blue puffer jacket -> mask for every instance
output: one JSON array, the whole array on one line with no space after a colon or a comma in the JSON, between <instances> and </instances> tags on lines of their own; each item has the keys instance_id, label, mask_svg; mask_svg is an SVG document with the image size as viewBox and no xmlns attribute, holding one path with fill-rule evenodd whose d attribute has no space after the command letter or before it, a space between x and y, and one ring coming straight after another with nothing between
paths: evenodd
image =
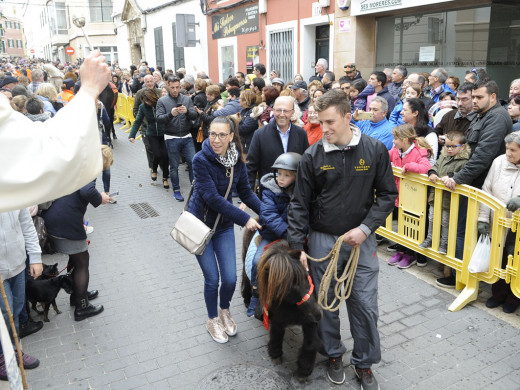
<instances>
[{"instance_id":1,"label":"blue puffer jacket","mask_svg":"<svg viewBox=\"0 0 520 390\"><path fill-rule=\"evenodd\" d=\"M262 227L260 233L263 238L270 241L274 241L281 238L286 238L288 225L287 220L287 211L290 200L290 195L279 187L275 180L273 172L265 175L261 179L261 184L264 188L262 195L262 201L259 222Z\"/></svg>"},{"instance_id":2,"label":"blue puffer jacket","mask_svg":"<svg viewBox=\"0 0 520 390\"><path fill-rule=\"evenodd\" d=\"M399 100L396 104L392 112L391 112L389 120L394 127L401 125L405 123L403 119L402 120L401 112L403 108L403 100Z\"/></svg>"},{"instance_id":3,"label":"blue puffer jacket","mask_svg":"<svg viewBox=\"0 0 520 390\"><path fill-rule=\"evenodd\" d=\"M235 166L232 186L227 199L223 198L229 184L229 179L226 174L226 169L217 159L217 154L213 151L208 138L202 143L202 150L194 156L192 165L193 169L195 186L187 210L204 222L207 226L212 228L218 213L223 214L216 229L225 229L237 224L244 227L249 219L249 214L232 205L232 193L237 192L241 200L256 213L260 213L260 201L251 189L248 180L246 166L242 161L238 161Z\"/></svg>"},{"instance_id":4,"label":"blue puffer jacket","mask_svg":"<svg viewBox=\"0 0 520 390\"><path fill-rule=\"evenodd\" d=\"M79 240L86 239L86 233L83 224L83 218L89 203L97 208L102 202L102 197L95 187L95 180L78 190L66 196L54 200L51 206L43 215L44 220L49 234L53 236L73 240Z\"/></svg>"}]
</instances>

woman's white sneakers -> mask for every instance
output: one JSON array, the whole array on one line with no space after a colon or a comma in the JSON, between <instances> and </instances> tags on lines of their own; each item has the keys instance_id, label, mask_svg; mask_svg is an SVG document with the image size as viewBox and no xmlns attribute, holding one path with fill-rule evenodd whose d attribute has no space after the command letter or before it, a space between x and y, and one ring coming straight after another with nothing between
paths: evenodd
<instances>
[{"instance_id":1,"label":"woman's white sneakers","mask_svg":"<svg viewBox=\"0 0 520 390\"><path fill-rule=\"evenodd\" d=\"M224 330L224 328L220 321L218 317L216 317L207 320L206 327L209 333L215 342L220 343L224 343L228 342L228 336Z\"/></svg>"},{"instance_id":2,"label":"woman's white sneakers","mask_svg":"<svg viewBox=\"0 0 520 390\"><path fill-rule=\"evenodd\" d=\"M229 309L224 309L218 308L219 318L223 326L225 333L229 336L235 336L237 332L237 327L236 323L231 316L230 311Z\"/></svg>"}]
</instances>

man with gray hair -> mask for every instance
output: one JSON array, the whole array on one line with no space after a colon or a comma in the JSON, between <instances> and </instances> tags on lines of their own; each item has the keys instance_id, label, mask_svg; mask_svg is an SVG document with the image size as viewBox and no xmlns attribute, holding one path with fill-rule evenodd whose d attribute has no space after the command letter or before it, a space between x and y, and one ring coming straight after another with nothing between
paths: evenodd
<instances>
[{"instance_id":1,"label":"man with gray hair","mask_svg":"<svg viewBox=\"0 0 520 390\"><path fill-rule=\"evenodd\" d=\"M288 152L294 152L302 155L309 146L307 134L302 128L291 123L291 118L294 113L294 107L295 99L289 96L281 96L276 99L273 107L274 121L270 121L267 125L255 131L249 147L247 158L247 164L248 176L251 188L254 188L257 174L259 178L272 171L272 166L276 159L282 154Z\"/></svg>"},{"instance_id":2,"label":"man with gray hair","mask_svg":"<svg viewBox=\"0 0 520 390\"><path fill-rule=\"evenodd\" d=\"M302 114L306 111L310 103L310 98L308 95L307 83L303 80L299 80L293 84L290 88L291 88L296 98L296 103L297 103Z\"/></svg>"},{"instance_id":3,"label":"man with gray hair","mask_svg":"<svg viewBox=\"0 0 520 390\"><path fill-rule=\"evenodd\" d=\"M322 83L325 90L330 90L332 86L332 82L336 81L335 80L335 76L333 72L331 71L326 71L323 75L322 79Z\"/></svg>"},{"instance_id":4,"label":"man with gray hair","mask_svg":"<svg viewBox=\"0 0 520 390\"><path fill-rule=\"evenodd\" d=\"M389 151L393 145L393 138L392 129L394 126L388 121L386 117L388 110L388 102L383 97L377 96L371 100L369 107L369 112L372 113L372 117L367 120L359 120L359 114L364 112L361 110L356 110L352 116L352 123L356 125L360 128L362 133L377 139L383 143Z\"/></svg>"},{"instance_id":5,"label":"man with gray hair","mask_svg":"<svg viewBox=\"0 0 520 390\"><path fill-rule=\"evenodd\" d=\"M194 88L195 80L192 74L186 74L183 80L184 80L184 84L183 87L186 91L186 95L190 96L194 94L195 92Z\"/></svg>"},{"instance_id":6,"label":"man with gray hair","mask_svg":"<svg viewBox=\"0 0 520 390\"><path fill-rule=\"evenodd\" d=\"M397 65L394 69L391 74L391 83L388 84L388 90L393 97L398 101L401 97L403 90L402 85L404 80L408 74L407 68L403 65Z\"/></svg>"},{"instance_id":7,"label":"man with gray hair","mask_svg":"<svg viewBox=\"0 0 520 390\"><path fill-rule=\"evenodd\" d=\"M32 93L36 93L37 88L41 85L40 84L44 82L43 71L40 69L36 69L31 72L32 81L31 83L27 85L27 90Z\"/></svg>"},{"instance_id":8,"label":"man with gray hair","mask_svg":"<svg viewBox=\"0 0 520 390\"><path fill-rule=\"evenodd\" d=\"M455 95L455 93L446 83L447 78L448 80L448 75L446 70L442 68L435 68L431 73L429 79L429 84L431 88L431 97L434 102L437 103L441 94L445 92L450 92Z\"/></svg>"},{"instance_id":9,"label":"man with gray hair","mask_svg":"<svg viewBox=\"0 0 520 390\"><path fill-rule=\"evenodd\" d=\"M328 68L328 62L326 59L322 58L318 59L315 66L315 70L317 74L321 81L322 80L324 75Z\"/></svg>"}]
</instances>

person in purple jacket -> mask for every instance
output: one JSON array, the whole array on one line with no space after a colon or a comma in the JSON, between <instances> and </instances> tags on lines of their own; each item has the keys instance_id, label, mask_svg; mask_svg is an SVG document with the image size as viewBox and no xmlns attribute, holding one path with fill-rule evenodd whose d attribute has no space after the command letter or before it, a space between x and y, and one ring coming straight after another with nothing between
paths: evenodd
<instances>
[{"instance_id":1,"label":"person in purple jacket","mask_svg":"<svg viewBox=\"0 0 520 390\"><path fill-rule=\"evenodd\" d=\"M195 155L193 161L194 183L193 192L188 205L188 211L204 222L207 226L212 228L219 213L221 217L214 234L203 253L196 256L204 276L204 297L208 314L206 328L215 342L224 343L228 341L228 336L234 336L237 332L237 326L229 311L230 303L235 289L237 277L234 227L235 223L254 232L261 228L257 221L232 204L232 193L236 192L243 203L259 215L260 209L260 201L249 185L246 166L242 156L242 148L238 134L238 124L226 117L217 117L211 123L207 139L203 141L202 150ZM227 199L225 196L229 183L233 168L232 184ZM221 282L219 291L219 278Z\"/></svg>"}]
</instances>

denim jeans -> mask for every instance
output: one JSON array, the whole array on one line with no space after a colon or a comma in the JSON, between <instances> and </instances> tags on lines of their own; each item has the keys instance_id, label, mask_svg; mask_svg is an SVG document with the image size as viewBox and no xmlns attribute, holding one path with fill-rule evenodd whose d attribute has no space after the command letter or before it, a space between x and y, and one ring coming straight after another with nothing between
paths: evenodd
<instances>
[{"instance_id":1,"label":"denim jeans","mask_svg":"<svg viewBox=\"0 0 520 390\"><path fill-rule=\"evenodd\" d=\"M262 239L258 247L254 257L253 259L251 271L251 285L253 286L257 286L257 268L259 261L260 258L264 252L264 247L270 243L270 241L263 238Z\"/></svg>"},{"instance_id":2,"label":"denim jeans","mask_svg":"<svg viewBox=\"0 0 520 390\"><path fill-rule=\"evenodd\" d=\"M217 230L202 255L196 256L203 273L204 279L204 296L209 318L214 318L218 316L217 303L220 294L220 307L223 309L228 309L235 289L237 278L236 255L235 245L234 226L223 230ZM219 293L219 275L221 280Z\"/></svg>"},{"instance_id":3,"label":"denim jeans","mask_svg":"<svg viewBox=\"0 0 520 390\"><path fill-rule=\"evenodd\" d=\"M179 177L178 173L179 159L182 154L187 163L189 168L189 173L190 185L193 181L192 161L195 153L192 137L187 137L185 138L178 138L166 139L166 148L168 153L170 168L170 176L173 190L175 191L180 190Z\"/></svg>"},{"instance_id":4,"label":"denim jeans","mask_svg":"<svg viewBox=\"0 0 520 390\"><path fill-rule=\"evenodd\" d=\"M7 299L13 318L13 319L18 334L19 332L19 316L24 306L25 296L25 282L26 274L24 269L22 272L10 278L3 281L3 283ZM9 320L3 299L0 299L0 306L7 327L11 336L11 340L14 341L9 323ZM0 348L0 354L1 352L1 346Z\"/></svg>"},{"instance_id":5,"label":"denim jeans","mask_svg":"<svg viewBox=\"0 0 520 390\"><path fill-rule=\"evenodd\" d=\"M110 191L110 179L111 177L110 168L106 169L108 170L103 170L102 173L102 178L104 190L108 195Z\"/></svg>"}]
</instances>

